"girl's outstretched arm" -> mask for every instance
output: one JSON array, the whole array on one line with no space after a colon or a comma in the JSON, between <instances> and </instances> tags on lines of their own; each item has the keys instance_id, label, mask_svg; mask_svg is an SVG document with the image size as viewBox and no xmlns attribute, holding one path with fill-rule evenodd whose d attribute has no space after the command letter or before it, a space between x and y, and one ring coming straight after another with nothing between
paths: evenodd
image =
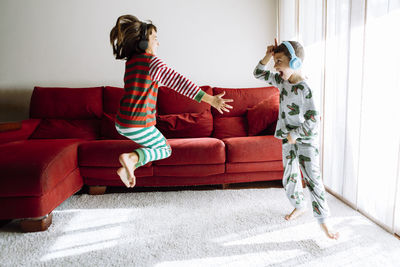
<instances>
[{"instance_id":1,"label":"girl's outstretched arm","mask_svg":"<svg viewBox=\"0 0 400 267\"><path fill-rule=\"evenodd\" d=\"M227 102L233 102L233 99L224 99L221 97L225 94L224 92L218 95L214 96L209 95L203 91L196 85L188 79L179 73L174 70L170 68L159 58L154 56L150 63L150 75L154 81L159 81L166 86L167 86L179 93L194 100L198 102L205 102L209 104L215 108L221 113L224 111L229 112L228 109L232 109L232 106L228 105Z\"/></svg>"}]
</instances>

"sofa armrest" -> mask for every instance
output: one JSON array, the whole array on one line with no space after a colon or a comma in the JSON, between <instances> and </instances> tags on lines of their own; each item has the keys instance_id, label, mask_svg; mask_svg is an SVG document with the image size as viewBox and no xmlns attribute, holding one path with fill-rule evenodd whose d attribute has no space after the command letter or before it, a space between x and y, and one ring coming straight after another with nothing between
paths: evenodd
<instances>
[{"instance_id":1,"label":"sofa armrest","mask_svg":"<svg viewBox=\"0 0 400 267\"><path fill-rule=\"evenodd\" d=\"M11 142L13 141L24 140L28 139L35 130L39 124L41 120L39 119L29 119L19 122L12 122L0 123L0 144Z\"/></svg>"}]
</instances>

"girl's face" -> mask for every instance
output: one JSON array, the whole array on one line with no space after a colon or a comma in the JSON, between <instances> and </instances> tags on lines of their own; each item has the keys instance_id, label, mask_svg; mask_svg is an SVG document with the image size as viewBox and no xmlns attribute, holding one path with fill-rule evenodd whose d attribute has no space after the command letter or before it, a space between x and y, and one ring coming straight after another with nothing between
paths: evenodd
<instances>
[{"instance_id":1,"label":"girl's face","mask_svg":"<svg viewBox=\"0 0 400 267\"><path fill-rule=\"evenodd\" d=\"M159 45L159 43L157 37L157 32L153 30L151 30L151 32L149 36L148 48L146 49L146 53L147 53L151 54L156 55L157 49Z\"/></svg>"},{"instance_id":2,"label":"girl's face","mask_svg":"<svg viewBox=\"0 0 400 267\"><path fill-rule=\"evenodd\" d=\"M280 75L284 80L288 80L295 71L290 68L289 63L289 58L282 52L278 53L274 53L274 63L275 61L274 67L280 74Z\"/></svg>"}]
</instances>

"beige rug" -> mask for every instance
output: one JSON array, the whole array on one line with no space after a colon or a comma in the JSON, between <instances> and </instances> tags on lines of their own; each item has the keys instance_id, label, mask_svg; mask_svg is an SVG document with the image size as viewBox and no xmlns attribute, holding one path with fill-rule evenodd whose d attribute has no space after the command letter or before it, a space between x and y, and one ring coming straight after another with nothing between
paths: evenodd
<instances>
[{"instance_id":1,"label":"beige rug","mask_svg":"<svg viewBox=\"0 0 400 267\"><path fill-rule=\"evenodd\" d=\"M73 196L56 209L53 214L53 223L47 232L31 233L15 233L15 222L8 224L0 229L0 266L199 266L400 266L400 241L329 194L328 199L332 214L331 225L340 231L341 238L337 241L327 239L320 230L310 211L294 221L288 222L283 219L284 215L291 210L283 190L278 188L261 189L156 192L108 194L100 196L79 195Z\"/></svg>"}]
</instances>

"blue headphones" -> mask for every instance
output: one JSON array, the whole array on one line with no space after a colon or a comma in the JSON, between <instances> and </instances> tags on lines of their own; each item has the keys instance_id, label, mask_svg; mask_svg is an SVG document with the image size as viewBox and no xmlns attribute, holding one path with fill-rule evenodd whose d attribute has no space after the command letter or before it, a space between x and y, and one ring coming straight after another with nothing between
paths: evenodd
<instances>
[{"instance_id":1,"label":"blue headphones","mask_svg":"<svg viewBox=\"0 0 400 267\"><path fill-rule=\"evenodd\" d=\"M140 32L140 39L137 45L138 49L144 52L145 52L148 47L148 41L146 37L147 33L147 23L142 22Z\"/></svg>"},{"instance_id":2,"label":"blue headphones","mask_svg":"<svg viewBox=\"0 0 400 267\"><path fill-rule=\"evenodd\" d=\"M298 69L300 68L302 64L302 60L296 56L295 51L292 45L287 41L283 41L282 43L286 46L291 56L291 58L289 64L290 68L294 70Z\"/></svg>"}]
</instances>

